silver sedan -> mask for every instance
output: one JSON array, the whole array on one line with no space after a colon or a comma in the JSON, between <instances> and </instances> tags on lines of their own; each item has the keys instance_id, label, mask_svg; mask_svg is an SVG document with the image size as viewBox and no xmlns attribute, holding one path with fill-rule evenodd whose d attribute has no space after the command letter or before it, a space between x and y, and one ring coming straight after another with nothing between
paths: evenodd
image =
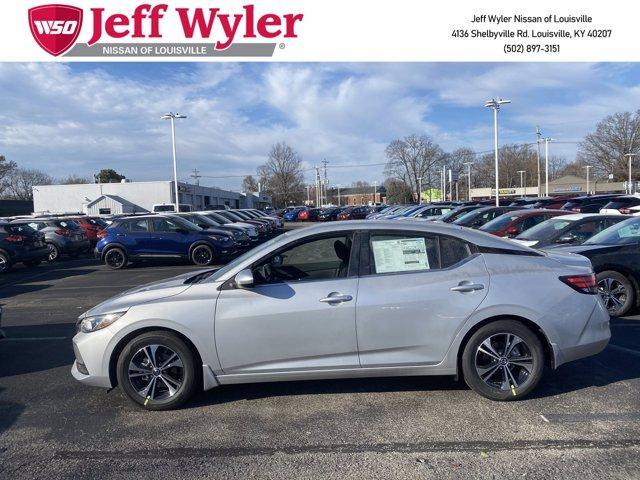
<instances>
[{"instance_id":1,"label":"silver sedan","mask_svg":"<svg viewBox=\"0 0 640 480\"><path fill-rule=\"evenodd\" d=\"M76 357L71 374L83 384L108 388L119 385L134 402L152 411L176 408L197 392L225 384L292 380L415 375L455 375L463 378L474 391L492 400L513 400L529 394L540 380L545 365L555 368L566 362L593 355L604 349L610 339L609 316L601 301L589 260L579 255L540 252L488 234L453 225L410 222L358 221L333 223L291 231L252 250L221 269L192 273L133 289L104 302L81 315L73 342Z\"/></svg>"}]
</instances>

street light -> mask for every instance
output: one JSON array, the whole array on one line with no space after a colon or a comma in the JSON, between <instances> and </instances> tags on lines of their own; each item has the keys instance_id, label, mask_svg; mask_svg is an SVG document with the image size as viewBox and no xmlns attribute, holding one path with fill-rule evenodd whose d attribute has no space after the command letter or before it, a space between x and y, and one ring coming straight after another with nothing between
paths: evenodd
<instances>
[{"instance_id":1,"label":"street light","mask_svg":"<svg viewBox=\"0 0 640 480\"><path fill-rule=\"evenodd\" d=\"M421 201L422 185L422 177L419 177L417 178L418 182L418 201L419 205L421 205Z\"/></svg>"},{"instance_id":2,"label":"street light","mask_svg":"<svg viewBox=\"0 0 640 480\"><path fill-rule=\"evenodd\" d=\"M516 172L519 173L521 178L521 190L525 191L523 192L525 193L521 195L521 198L524 198L526 195L526 186L524 185L523 176L526 178L526 170L521 170Z\"/></svg>"},{"instance_id":3,"label":"street light","mask_svg":"<svg viewBox=\"0 0 640 480\"><path fill-rule=\"evenodd\" d=\"M552 138L548 137L544 138L545 144L545 196L548 197L549 195L549 184L548 186L549 180L549 153L548 146L549 142L553 140Z\"/></svg>"},{"instance_id":4,"label":"street light","mask_svg":"<svg viewBox=\"0 0 640 480\"><path fill-rule=\"evenodd\" d=\"M501 106L512 102L509 100L497 99L492 99L485 102L485 107L493 109L494 115L494 139L495 161L495 173L496 195L496 206L499 206L499 177L498 154L498 112Z\"/></svg>"},{"instance_id":5,"label":"street light","mask_svg":"<svg viewBox=\"0 0 640 480\"><path fill-rule=\"evenodd\" d=\"M465 162L464 165L467 165L468 169L468 200L471 200L471 165L474 163L472 162Z\"/></svg>"},{"instance_id":6,"label":"street light","mask_svg":"<svg viewBox=\"0 0 640 480\"><path fill-rule=\"evenodd\" d=\"M628 157L628 193L632 195L632 158L637 155L639 154L636 153L628 153L624 155Z\"/></svg>"},{"instance_id":7,"label":"street light","mask_svg":"<svg viewBox=\"0 0 640 480\"><path fill-rule=\"evenodd\" d=\"M177 113L173 113L169 112L160 118L166 120L171 120L172 143L173 157L174 188L175 194L175 212L178 213L179 211L179 194L177 174L176 150L175 129L174 119L186 119L188 116Z\"/></svg>"},{"instance_id":8,"label":"street light","mask_svg":"<svg viewBox=\"0 0 640 480\"><path fill-rule=\"evenodd\" d=\"M589 185L589 172L592 167L593 166L588 165L583 167L584 168L585 168L587 173L586 174L586 192L588 196L590 194Z\"/></svg>"},{"instance_id":9,"label":"street light","mask_svg":"<svg viewBox=\"0 0 640 480\"><path fill-rule=\"evenodd\" d=\"M374 181L374 191L373 202L374 206L376 204L377 190L377 181Z\"/></svg>"}]
</instances>

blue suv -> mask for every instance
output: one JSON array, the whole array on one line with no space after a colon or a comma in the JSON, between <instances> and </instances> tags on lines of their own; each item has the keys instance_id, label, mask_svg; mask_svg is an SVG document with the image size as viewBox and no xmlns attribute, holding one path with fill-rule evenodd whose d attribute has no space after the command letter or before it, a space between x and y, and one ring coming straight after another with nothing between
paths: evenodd
<instances>
[{"instance_id":1,"label":"blue suv","mask_svg":"<svg viewBox=\"0 0 640 480\"><path fill-rule=\"evenodd\" d=\"M118 218L107 228L99 233L99 239L95 251L96 256L102 259L106 265L113 269L125 268L129 261L164 258L187 259L196 265L203 266L211 265L219 257L234 254L237 248L233 235L228 232L211 228L205 230L190 222L174 215L145 215Z\"/></svg>"}]
</instances>

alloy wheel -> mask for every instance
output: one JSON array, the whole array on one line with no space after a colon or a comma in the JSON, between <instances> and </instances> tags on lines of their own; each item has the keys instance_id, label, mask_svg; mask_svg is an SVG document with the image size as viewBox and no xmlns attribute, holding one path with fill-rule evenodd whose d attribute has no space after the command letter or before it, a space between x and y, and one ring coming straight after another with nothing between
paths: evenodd
<instances>
[{"instance_id":1,"label":"alloy wheel","mask_svg":"<svg viewBox=\"0 0 640 480\"><path fill-rule=\"evenodd\" d=\"M530 347L519 337L510 333L497 333L487 338L477 347L475 355L475 368L481 380L490 387L505 391L521 388L531 377L536 366Z\"/></svg>"},{"instance_id":2,"label":"alloy wheel","mask_svg":"<svg viewBox=\"0 0 640 480\"><path fill-rule=\"evenodd\" d=\"M118 249L113 249L106 252L105 260L108 265L113 268L118 268L122 267L126 260L124 254Z\"/></svg>"},{"instance_id":3,"label":"alloy wheel","mask_svg":"<svg viewBox=\"0 0 640 480\"><path fill-rule=\"evenodd\" d=\"M48 260L49 262L55 261L58 257L59 253L57 248L56 246L52 244L48 244L48 251L49 249Z\"/></svg>"},{"instance_id":4,"label":"alloy wheel","mask_svg":"<svg viewBox=\"0 0 640 480\"><path fill-rule=\"evenodd\" d=\"M196 265L209 265L213 259L213 254L209 247L203 246L198 246L193 252L193 260Z\"/></svg>"},{"instance_id":5,"label":"alloy wheel","mask_svg":"<svg viewBox=\"0 0 640 480\"><path fill-rule=\"evenodd\" d=\"M128 375L129 381L139 396L151 401L165 401L175 396L181 388L184 381L184 364L179 354L165 345L151 344L139 349L132 357L128 369Z\"/></svg>"},{"instance_id":6,"label":"alloy wheel","mask_svg":"<svg viewBox=\"0 0 640 480\"><path fill-rule=\"evenodd\" d=\"M626 285L614 278L607 277L602 279L598 282L599 292L608 311L612 315L617 312L622 308L623 308L627 301L628 293Z\"/></svg>"},{"instance_id":7,"label":"alloy wheel","mask_svg":"<svg viewBox=\"0 0 640 480\"><path fill-rule=\"evenodd\" d=\"M0 273L2 273L8 270L9 264L7 259L4 255L0 255Z\"/></svg>"}]
</instances>

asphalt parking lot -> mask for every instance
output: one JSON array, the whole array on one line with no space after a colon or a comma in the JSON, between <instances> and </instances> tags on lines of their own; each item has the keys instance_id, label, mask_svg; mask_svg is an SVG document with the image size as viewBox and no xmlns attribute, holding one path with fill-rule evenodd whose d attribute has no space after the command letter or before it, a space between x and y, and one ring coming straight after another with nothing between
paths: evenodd
<instances>
[{"instance_id":1,"label":"asphalt parking lot","mask_svg":"<svg viewBox=\"0 0 640 480\"><path fill-rule=\"evenodd\" d=\"M612 320L612 344L599 355L548 372L532 398L510 403L498 403L485 400L451 378L398 378L278 383L227 386L202 393L183 410L168 412L147 412L134 407L117 389L109 393L78 384L69 373L73 357L71 344L76 316L100 301L130 287L196 269L186 265L148 265L115 272L90 259L78 259L31 269L20 268L0 278L0 301L4 309L3 321L8 338L0 341L0 478L218 478L640 478L640 316Z\"/></svg>"}]
</instances>

